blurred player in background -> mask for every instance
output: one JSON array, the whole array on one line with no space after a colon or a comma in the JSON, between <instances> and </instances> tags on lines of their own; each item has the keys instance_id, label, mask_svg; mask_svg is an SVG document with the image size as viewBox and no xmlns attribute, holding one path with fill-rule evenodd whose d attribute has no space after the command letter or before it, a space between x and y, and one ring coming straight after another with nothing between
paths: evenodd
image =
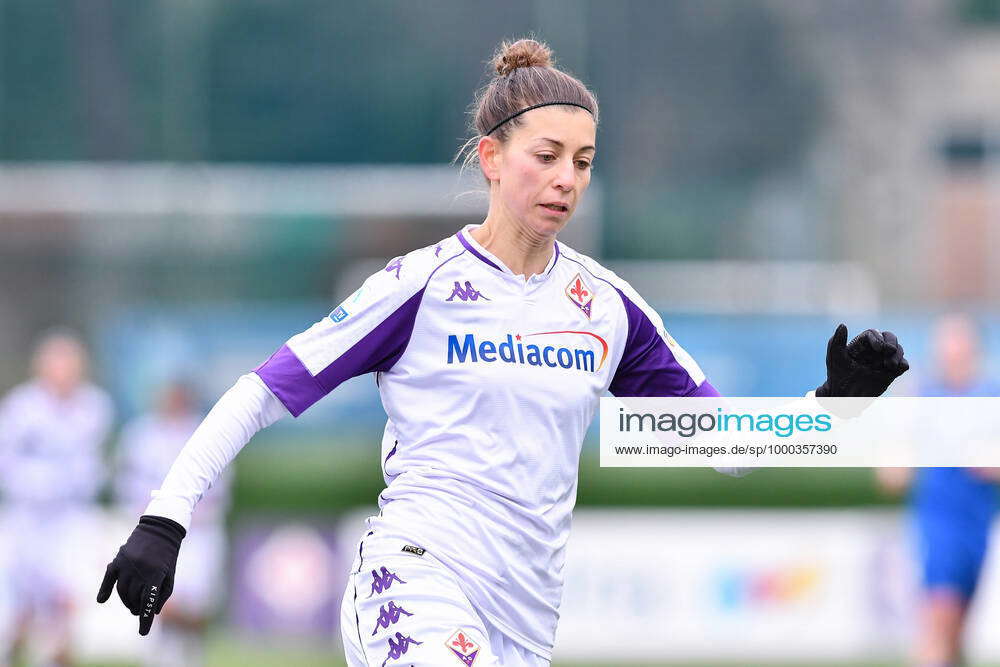
<instances>
[{"instance_id":1,"label":"blurred player in background","mask_svg":"<svg viewBox=\"0 0 1000 667\"><path fill-rule=\"evenodd\" d=\"M922 587L915 653L919 667L952 667L962 664L962 635L987 551L990 530L997 508L997 482L1000 469L940 467L919 469L899 468L878 469L879 480L889 492L901 493L909 486L922 574ZM948 315L937 321L932 339L935 376L924 380L920 387L921 395L934 397L955 396L997 396L1000 387L983 375L983 354L981 338L973 321L964 315Z\"/></svg>"},{"instance_id":2,"label":"blurred player in background","mask_svg":"<svg viewBox=\"0 0 1000 667\"><path fill-rule=\"evenodd\" d=\"M719 396L696 363L667 333L660 317L622 278L556 240L588 189L596 146L598 101L581 81L552 66L550 49L532 39L502 45L494 60L495 76L477 99L472 146L491 194L486 220L390 262L329 315L290 340L254 372L243 376L216 404L175 463L136 528L107 569L97 600L106 601L115 587L146 633L172 585L173 565L195 505L206 488L256 432L288 414L297 416L348 378L374 372L388 420L382 439L382 464L387 487L379 496L380 514L369 518L343 601L341 625L349 665L540 667L550 664L562 593L562 579L583 439L605 390L620 396ZM868 330L848 351L846 326L839 326L828 347L828 377L816 394L828 396L875 396L908 367L893 334Z\"/></svg>"},{"instance_id":3,"label":"blurred player in background","mask_svg":"<svg viewBox=\"0 0 1000 667\"><path fill-rule=\"evenodd\" d=\"M148 667L196 667L204 663L204 636L208 623L222 599L227 545L224 522L229 503L230 478L228 474L220 477L201 501L198 514L193 519L186 538L184 555L178 559L178 583L162 612L162 622L154 643L146 647L144 663ZM153 412L138 417L123 427L118 454L118 473L114 487L116 500L123 513L134 516L144 510L150 499L150 491L158 486L185 444L197 428L204 416L197 408L196 396L190 384L176 379L162 387Z\"/></svg>"},{"instance_id":4,"label":"blurred player in background","mask_svg":"<svg viewBox=\"0 0 1000 667\"><path fill-rule=\"evenodd\" d=\"M5 501L6 568L0 575L8 577L5 586L13 606L6 615L14 627L8 628L9 646L0 647L0 661L23 648L31 649L33 665L70 665L70 622L73 614L72 559L76 545L72 537L94 509L95 498L104 481L103 448L113 421L112 403L104 391L87 381L88 353L76 334L60 330L44 335L37 347L32 360L34 379L13 389L0 404L0 493Z\"/></svg>"}]
</instances>

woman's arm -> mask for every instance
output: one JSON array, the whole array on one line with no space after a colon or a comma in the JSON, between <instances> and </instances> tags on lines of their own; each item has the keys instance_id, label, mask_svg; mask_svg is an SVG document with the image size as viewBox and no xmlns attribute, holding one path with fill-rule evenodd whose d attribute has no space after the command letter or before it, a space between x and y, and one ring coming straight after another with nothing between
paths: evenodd
<instances>
[{"instance_id":1,"label":"woman's arm","mask_svg":"<svg viewBox=\"0 0 1000 667\"><path fill-rule=\"evenodd\" d=\"M194 507L237 454L256 433L289 414L286 408L265 385L256 373L249 373L242 376L219 400L189 440L171 467L160 488L152 492L152 498L144 514L168 518L188 529Z\"/></svg>"},{"instance_id":2,"label":"woman's arm","mask_svg":"<svg viewBox=\"0 0 1000 667\"><path fill-rule=\"evenodd\" d=\"M172 592L177 558L181 542L190 524L193 508L233 458L258 431L275 422L289 412L254 372L241 377L219 400L179 454L159 490L153 492L153 498L131 535L108 566L97 597L98 602L106 602L116 587L123 604L138 618L140 635L149 634L154 616L159 613Z\"/></svg>"}]
</instances>

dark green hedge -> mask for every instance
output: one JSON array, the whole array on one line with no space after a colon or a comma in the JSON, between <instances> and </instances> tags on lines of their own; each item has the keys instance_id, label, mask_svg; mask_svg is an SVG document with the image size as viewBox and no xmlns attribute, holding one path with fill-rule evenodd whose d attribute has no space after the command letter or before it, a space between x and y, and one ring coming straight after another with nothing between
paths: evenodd
<instances>
[{"instance_id":1,"label":"dark green hedge","mask_svg":"<svg viewBox=\"0 0 1000 667\"><path fill-rule=\"evenodd\" d=\"M644 469L600 468L595 452L586 452L581 463L578 506L769 507L842 507L890 504L897 501L881 495L876 488L871 470L858 468L822 469L816 468L762 469L742 479L735 479L708 469ZM319 444L312 442L269 442L253 442L236 460L235 513L254 512L321 514L339 513L349 508L375 504L379 493L384 487L376 447L364 448L353 443Z\"/></svg>"}]
</instances>

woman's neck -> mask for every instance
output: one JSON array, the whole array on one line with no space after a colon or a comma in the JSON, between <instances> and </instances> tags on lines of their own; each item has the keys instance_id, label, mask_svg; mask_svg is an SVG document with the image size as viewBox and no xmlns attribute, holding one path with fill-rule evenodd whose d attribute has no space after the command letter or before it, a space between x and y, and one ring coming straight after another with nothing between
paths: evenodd
<instances>
[{"instance_id":1,"label":"woman's neck","mask_svg":"<svg viewBox=\"0 0 1000 667\"><path fill-rule=\"evenodd\" d=\"M551 258L554 251L555 238L529 234L512 223L499 222L489 215L481 226L471 231L472 237L482 246L498 258L516 275L522 275L526 281L533 275L543 273Z\"/></svg>"}]
</instances>

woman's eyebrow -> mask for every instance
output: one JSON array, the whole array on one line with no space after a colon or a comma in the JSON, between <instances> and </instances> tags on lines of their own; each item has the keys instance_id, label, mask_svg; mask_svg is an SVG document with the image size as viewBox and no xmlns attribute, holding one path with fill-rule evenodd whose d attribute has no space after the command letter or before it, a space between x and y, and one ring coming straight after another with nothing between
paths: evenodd
<instances>
[{"instance_id":1,"label":"woman's eyebrow","mask_svg":"<svg viewBox=\"0 0 1000 667\"><path fill-rule=\"evenodd\" d=\"M544 138L540 138L541 141L548 142L555 145L560 148L564 148L564 144L556 139ZM596 147L592 145L588 145L580 148L579 151L586 150L591 150L596 151Z\"/></svg>"}]
</instances>

